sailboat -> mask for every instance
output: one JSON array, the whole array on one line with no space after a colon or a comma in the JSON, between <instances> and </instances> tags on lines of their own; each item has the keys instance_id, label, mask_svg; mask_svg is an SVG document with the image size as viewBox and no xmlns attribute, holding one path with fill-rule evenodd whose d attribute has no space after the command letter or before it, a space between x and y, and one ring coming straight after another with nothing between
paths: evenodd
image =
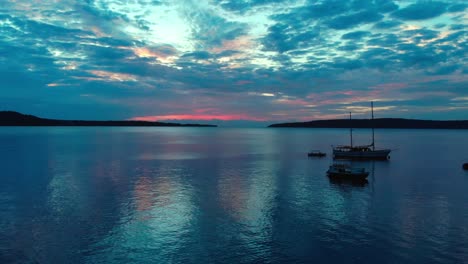
<instances>
[{"instance_id":1,"label":"sailboat","mask_svg":"<svg viewBox=\"0 0 468 264\"><path fill-rule=\"evenodd\" d=\"M342 145L333 147L333 157L336 159L370 159L374 160L378 159L385 160L389 158L390 149L376 149L375 147L374 132L374 128L372 124L372 143L368 145L358 145L354 146L353 143L352 132L352 128L350 128L350 145ZM373 108L373 102L371 102L371 106L372 120L374 119ZM350 121L351 119L351 112L350 114Z\"/></svg>"}]
</instances>

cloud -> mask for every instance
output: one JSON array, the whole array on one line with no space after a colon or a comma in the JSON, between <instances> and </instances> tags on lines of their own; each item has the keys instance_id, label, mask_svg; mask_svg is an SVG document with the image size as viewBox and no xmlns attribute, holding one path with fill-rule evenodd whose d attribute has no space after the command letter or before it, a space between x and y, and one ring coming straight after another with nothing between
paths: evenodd
<instances>
[{"instance_id":1,"label":"cloud","mask_svg":"<svg viewBox=\"0 0 468 264\"><path fill-rule=\"evenodd\" d=\"M439 97L437 101L427 103L427 107L441 107L453 97L468 97L466 89L468 69L464 61L468 48L466 42L466 21L463 16L467 6L456 1L388 1L380 0L266 1L161 1L139 0L132 1L108 0L80 1L35 1L18 0L4 2L0 14L0 76L5 84L0 91L0 103L45 116L56 111L71 118L108 119L176 115L191 118L238 116L250 120L304 120L342 114L343 105L354 106L373 99L382 102L382 107L405 104L406 109L418 109L422 115L430 116L430 111L423 112L419 99ZM396 80L406 85L401 88L388 88ZM462 110L452 110L453 116L462 116ZM390 114L398 108L385 110Z\"/></svg>"},{"instance_id":2,"label":"cloud","mask_svg":"<svg viewBox=\"0 0 468 264\"><path fill-rule=\"evenodd\" d=\"M199 51L195 52L192 52L183 54L182 57L183 58L192 58L198 60L206 60L211 58L212 56L212 54L206 51Z\"/></svg>"},{"instance_id":3,"label":"cloud","mask_svg":"<svg viewBox=\"0 0 468 264\"><path fill-rule=\"evenodd\" d=\"M465 11L465 10L468 6L468 4L455 4L450 6L449 6L447 10L449 12L461 12Z\"/></svg>"},{"instance_id":4,"label":"cloud","mask_svg":"<svg viewBox=\"0 0 468 264\"><path fill-rule=\"evenodd\" d=\"M344 15L336 17L326 22L329 27L333 29L347 29L352 28L361 24L363 24L380 21L384 17L383 15L371 10L363 11L355 13L348 15Z\"/></svg>"},{"instance_id":5,"label":"cloud","mask_svg":"<svg viewBox=\"0 0 468 264\"><path fill-rule=\"evenodd\" d=\"M227 0L225 1L220 1L220 5L222 8L227 10L231 12L239 13L243 14L259 7L273 5L287 4L295 1L287 0Z\"/></svg>"},{"instance_id":6,"label":"cloud","mask_svg":"<svg viewBox=\"0 0 468 264\"><path fill-rule=\"evenodd\" d=\"M450 30L456 31L465 29L466 27L466 25L460 24L454 24L450 26Z\"/></svg>"},{"instance_id":7,"label":"cloud","mask_svg":"<svg viewBox=\"0 0 468 264\"><path fill-rule=\"evenodd\" d=\"M361 39L366 36L370 35L370 32L366 31L356 31L348 33L347 33L341 36L342 39L351 40L357 40Z\"/></svg>"},{"instance_id":8,"label":"cloud","mask_svg":"<svg viewBox=\"0 0 468 264\"><path fill-rule=\"evenodd\" d=\"M214 12L213 10L191 3L184 7L183 12L184 18L190 26L191 33L193 40L197 42L197 45L206 49L207 49L222 45L224 40L225 41L233 40L241 36L246 34L247 29L245 24L240 22L230 21Z\"/></svg>"},{"instance_id":9,"label":"cloud","mask_svg":"<svg viewBox=\"0 0 468 264\"><path fill-rule=\"evenodd\" d=\"M312 4L307 8L311 17L315 17L320 18L325 17L329 17L341 14L342 13L347 12L348 8L346 4L342 1L337 0L339 1L325 1Z\"/></svg>"},{"instance_id":10,"label":"cloud","mask_svg":"<svg viewBox=\"0 0 468 264\"><path fill-rule=\"evenodd\" d=\"M265 50L270 51L277 51L281 53L297 49L302 45L309 42L319 35L313 31L300 32L286 24L279 23L272 26L268 29L268 34L262 41Z\"/></svg>"},{"instance_id":11,"label":"cloud","mask_svg":"<svg viewBox=\"0 0 468 264\"><path fill-rule=\"evenodd\" d=\"M362 48L362 45L352 44L345 44L347 45L343 45L338 48L338 50L345 51L354 51Z\"/></svg>"},{"instance_id":12,"label":"cloud","mask_svg":"<svg viewBox=\"0 0 468 264\"><path fill-rule=\"evenodd\" d=\"M422 1L414 4L409 5L392 13L392 16L399 19L408 20L421 20L434 18L439 16L446 12L447 4L443 2L433 1Z\"/></svg>"},{"instance_id":13,"label":"cloud","mask_svg":"<svg viewBox=\"0 0 468 264\"><path fill-rule=\"evenodd\" d=\"M445 75L454 73L454 72L460 68L460 66L458 65L448 65L446 66L442 66L437 69L434 72L433 70L433 74L440 75Z\"/></svg>"},{"instance_id":14,"label":"cloud","mask_svg":"<svg viewBox=\"0 0 468 264\"><path fill-rule=\"evenodd\" d=\"M403 23L399 21L391 20L389 21L381 21L375 24L374 25L375 28L380 29L388 29L396 27L402 25Z\"/></svg>"}]
</instances>

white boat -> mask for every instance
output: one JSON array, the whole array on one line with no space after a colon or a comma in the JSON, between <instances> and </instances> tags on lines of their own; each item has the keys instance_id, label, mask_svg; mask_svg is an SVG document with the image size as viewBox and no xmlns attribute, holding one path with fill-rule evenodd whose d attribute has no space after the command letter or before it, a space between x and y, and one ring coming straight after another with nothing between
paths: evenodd
<instances>
[{"instance_id":1,"label":"white boat","mask_svg":"<svg viewBox=\"0 0 468 264\"><path fill-rule=\"evenodd\" d=\"M368 145L362 145L354 146L352 136L352 128L350 128L350 145L342 145L333 147L333 157L336 159L380 159L385 160L389 158L390 149L376 149L375 146L374 131L374 127L372 127L372 143ZM371 102L371 106L372 120L374 119L373 110L373 102ZM350 121L351 119L351 112L350 114Z\"/></svg>"},{"instance_id":2,"label":"white boat","mask_svg":"<svg viewBox=\"0 0 468 264\"><path fill-rule=\"evenodd\" d=\"M369 174L370 173L363 168L351 167L350 165L346 164L332 164L327 171L327 174L329 177L340 178L355 180L361 180L367 178Z\"/></svg>"}]
</instances>

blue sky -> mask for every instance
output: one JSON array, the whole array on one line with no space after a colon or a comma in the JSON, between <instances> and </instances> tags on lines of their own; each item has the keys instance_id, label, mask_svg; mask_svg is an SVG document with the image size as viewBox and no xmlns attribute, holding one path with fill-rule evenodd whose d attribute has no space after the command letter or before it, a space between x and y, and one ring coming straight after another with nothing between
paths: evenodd
<instances>
[{"instance_id":1,"label":"blue sky","mask_svg":"<svg viewBox=\"0 0 468 264\"><path fill-rule=\"evenodd\" d=\"M249 0L218 1L112 0L3 0L0 9L0 108L51 118L106 120L110 119L173 120L219 124L260 124L346 117L350 110L356 118L368 118L370 101L375 101L375 116L429 119L468 119L468 90L467 43L468 5L465 1L451 0L444 1L336 0L311 1Z\"/></svg>"}]
</instances>

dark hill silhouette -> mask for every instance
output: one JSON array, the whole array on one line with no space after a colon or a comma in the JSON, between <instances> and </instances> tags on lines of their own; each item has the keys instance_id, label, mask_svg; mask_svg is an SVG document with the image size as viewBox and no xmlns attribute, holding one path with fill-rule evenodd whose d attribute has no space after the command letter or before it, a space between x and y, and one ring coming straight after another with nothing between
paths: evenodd
<instances>
[{"instance_id":1,"label":"dark hill silhouette","mask_svg":"<svg viewBox=\"0 0 468 264\"><path fill-rule=\"evenodd\" d=\"M468 120L443 121L433 120L404 119L402 118L378 118L376 119L352 119L320 120L304 122L284 123L270 125L269 127L298 128L373 128L395 128L418 129L468 129Z\"/></svg>"},{"instance_id":2,"label":"dark hill silhouette","mask_svg":"<svg viewBox=\"0 0 468 264\"><path fill-rule=\"evenodd\" d=\"M23 114L13 111L0 111L0 126L168 126L175 127L173 126L196 127L216 127L215 125L195 124L185 124L173 123L159 122L137 121L95 121L73 120L69 120L47 119L38 117L31 115L27 115Z\"/></svg>"}]
</instances>

